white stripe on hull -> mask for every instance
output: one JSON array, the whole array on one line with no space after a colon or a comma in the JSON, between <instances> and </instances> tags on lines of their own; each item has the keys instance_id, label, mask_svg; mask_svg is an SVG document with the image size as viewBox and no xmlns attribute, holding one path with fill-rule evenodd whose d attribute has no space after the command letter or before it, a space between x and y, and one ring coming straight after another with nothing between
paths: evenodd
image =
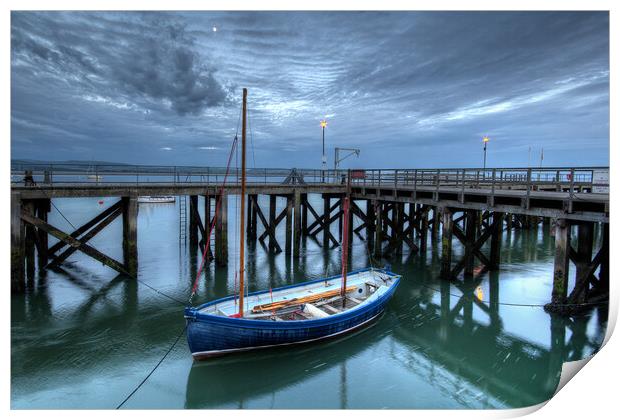
<instances>
[{"instance_id":1,"label":"white stripe on hull","mask_svg":"<svg viewBox=\"0 0 620 420\"><path fill-rule=\"evenodd\" d=\"M233 353L276 347L300 344L304 344L312 342L335 337L339 335L345 334L368 324L374 320L382 314L384 310L382 309L379 313L360 324L354 326L336 333L328 335L307 340L269 345L262 346L248 347L236 349L212 350L208 351L191 353L195 360L200 360L212 357L215 357Z\"/></svg>"}]
</instances>

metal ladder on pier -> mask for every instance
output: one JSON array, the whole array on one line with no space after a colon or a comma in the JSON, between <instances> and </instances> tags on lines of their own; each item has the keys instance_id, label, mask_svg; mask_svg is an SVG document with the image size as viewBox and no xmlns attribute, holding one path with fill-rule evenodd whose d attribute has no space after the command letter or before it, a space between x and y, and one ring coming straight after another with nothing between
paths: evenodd
<instances>
[{"instance_id":1,"label":"metal ladder on pier","mask_svg":"<svg viewBox=\"0 0 620 420\"><path fill-rule=\"evenodd\" d=\"M186 194L179 197L179 245L186 245L187 241L187 198Z\"/></svg>"}]
</instances>

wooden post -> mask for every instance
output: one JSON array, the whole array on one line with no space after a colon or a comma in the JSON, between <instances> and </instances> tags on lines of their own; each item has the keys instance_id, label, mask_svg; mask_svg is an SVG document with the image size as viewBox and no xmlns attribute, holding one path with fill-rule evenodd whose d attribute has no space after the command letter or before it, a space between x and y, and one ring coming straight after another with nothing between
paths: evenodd
<instances>
[{"instance_id":1,"label":"wooden post","mask_svg":"<svg viewBox=\"0 0 620 420\"><path fill-rule=\"evenodd\" d=\"M252 194L248 194L247 199L246 223L246 230L245 234L248 239L248 243L251 239L252 241L253 216L252 212L253 206Z\"/></svg>"},{"instance_id":2,"label":"wooden post","mask_svg":"<svg viewBox=\"0 0 620 420\"><path fill-rule=\"evenodd\" d=\"M393 204L394 212L393 210L392 227L393 225L392 234L393 240L397 241L395 252L398 255L402 255L403 251L403 239L402 237L403 233L404 211L404 203L394 202Z\"/></svg>"},{"instance_id":3,"label":"wooden post","mask_svg":"<svg viewBox=\"0 0 620 420\"><path fill-rule=\"evenodd\" d=\"M228 262L228 196L225 192L217 198L220 200L220 208L218 213L218 217L216 221L215 238L215 260L217 265L222 266L226 266Z\"/></svg>"},{"instance_id":4,"label":"wooden post","mask_svg":"<svg viewBox=\"0 0 620 420\"><path fill-rule=\"evenodd\" d=\"M452 254L453 221L453 216L452 212L449 208L445 207L441 209L442 215L442 245L441 268L440 276L445 279L450 279L451 272Z\"/></svg>"},{"instance_id":5,"label":"wooden post","mask_svg":"<svg viewBox=\"0 0 620 420\"><path fill-rule=\"evenodd\" d=\"M466 238L465 251L466 255L464 271L464 276L472 276L474 268L474 254L473 250L476 239L476 235L478 218L478 211L474 210L467 210L466 215L466 225L465 232Z\"/></svg>"},{"instance_id":6,"label":"wooden post","mask_svg":"<svg viewBox=\"0 0 620 420\"><path fill-rule=\"evenodd\" d=\"M25 229L25 253L26 275L27 282L29 283L34 281L35 262L35 238L36 232L34 227L30 224L26 224ZM24 200L22 206L23 212L34 217L35 213L35 202L32 200Z\"/></svg>"},{"instance_id":7,"label":"wooden post","mask_svg":"<svg viewBox=\"0 0 620 420\"><path fill-rule=\"evenodd\" d=\"M323 245L326 249L329 245L329 237L328 233L330 230L330 226L329 222L330 216L330 207L331 201L329 196L324 196L323 199L324 203L323 220Z\"/></svg>"},{"instance_id":8,"label":"wooden post","mask_svg":"<svg viewBox=\"0 0 620 420\"><path fill-rule=\"evenodd\" d=\"M48 235L44 230L37 229L37 241L38 245L37 249L39 270L42 270L48 262ZM51 199L37 199L36 216L40 219L46 222L48 221L48 214L51 209Z\"/></svg>"},{"instance_id":9,"label":"wooden post","mask_svg":"<svg viewBox=\"0 0 620 420\"><path fill-rule=\"evenodd\" d=\"M373 200L376 218L375 216L375 232L374 249L374 253L375 257L380 258L382 257L383 227L383 222L382 224L383 216L383 203L378 200Z\"/></svg>"},{"instance_id":10,"label":"wooden post","mask_svg":"<svg viewBox=\"0 0 620 420\"><path fill-rule=\"evenodd\" d=\"M286 233L285 244L285 253L288 257L292 254L292 241L293 237L292 226L292 218L293 200L292 196L287 195L286 200L286 205L285 228Z\"/></svg>"},{"instance_id":11,"label":"wooden post","mask_svg":"<svg viewBox=\"0 0 620 420\"><path fill-rule=\"evenodd\" d=\"M553 287L551 304L561 304L565 303L567 296L569 264L570 230L570 222L565 219L558 219L556 223L555 238L555 253L554 268Z\"/></svg>"},{"instance_id":12,"label":"wooden post","mask_svg":"<svg viewBox=\"0 0 620 420\"><path fill-rule=\"evenodd\" d=\"M197 219L198 211L198 195L189 195L189 234L190 256L195 257L197 249L198 243L198 223Z\"/></svg>"},{"instance_id":13,"label":"wooden post","mask_svg":"<svg viewBox=\"0 0 620 420\"><path fill-rule=\"evenodd\" d=\"M275 252L276 246L275 248L274 237L276 233L276 223L275 221L277 216L276 213L276 204L277 196L272 194L269 197L269 224L270 228L274 235L269 235L268 247L271 252Z\"/></svg>"},{"instance_id":14,"label":"wooden post","mask_svg":"<svg viewBox=\"0 0 620 420\"><path fill-rule=\"evenodd\" d=\"M307 206L308 194L301 194L301 203L302 207L301 212L302 212L301 217L302 215L301 222L301 231L304 236L308 235L307 227L308 227L307 221L308 217L308 208Z\"/></svg>"},{"instance_id":15,"label":"wooden post","mask_svg":"<svg viewBox=\"0 0 620 420\"><path fill-rule=\"evenodd\" d=\"M257 235L258 217L257 212L258 214L258 205L259 207L258 199L258 195L253 193L252 198L253 196L252 203L252 222L251 239L256 242Z\"/></svg>"},{"instance_id":16,"label":"wooden post","mask_svg":"<svg viewBox=\"0 0 620 420\"><path fill-rule=\"evenodd\" d=\"M137 278L138 272L138 249L137 228L138 206L138 197L136 196L122 197L123 209L123 261L125 268L130 275Z\"/></svg>"},{"instance_id":17,"label":"wooden post","mask_svg":"<svg viewBox=\"0 0 620 420\"><path fill-rule=\"evenodd\" d=\"M434 208L433 206L433 220L431 238L432 243L435 243L436 240L439 232L440 220L440 216L439 207L435 206Z\"/></svg>"},{"instance_id":18,"label":"wooden post","mask_svg":"<svg viewBox=\"0 0 620 420\"><path fill-rule=\"evenodd\" d=\"M500 263L500 258L501 244L503 228L503 223L504 213L500 212L493 212L493 222L488 228L492 229L491 237L491 241L490 258L491 266L487 268L491 270L498 270Z\"/></svg>"},{"instance_id":19,"label":"wooden post","mask_svg":"<svg viewBox=\"0 0 620 420\"><path fill-rule=\"evenodd\" d=\"M417 205L413 203L409 203L408 206L408 214L406 218L409 224L409 226L414 226L414 224L418 221L416 218L416 209ZM414 241L417 233L417 231L414 227L413 229L410 229L411 235L411 240Z\"/></svg>"},{"instance_id":20,"label":"wooden post","mask_svg":"<svg viewBox=\"0 0 620 420\"><path fill-rule=\"evenodd\" d=\"M575 303L584 303L589 290L589 278L584 278L589 274L590 268L590 264L592 260L593 240L594 239L593 222L579 222L577 229L577 239L576 266L576 282L575 287L582 282L585 286L576 298Z\"/></svg>"},{"instance_id":21,"label":"wooden post","mask_svg":"<svg viewBox=\"0 0 620 420\"><path fill-rule=\"evenodd\" d=\"M366 239L368 243L368 249L372 249L375 237L375 231L376 221L375 208L372 200L366 200L366 215L367 219L366 232Z\"/></svg>"},{"instance_id":22,"label":"wooden post","mask_svg":"<svg viewBox=\"0 0 620 420\"><path fill-rule=\"evenodd\" d=\"M603 256L601 262L599 277L600 283L600 288L608 294L609 292L609 223L603 223L602 226L602 242L601 246L603 251Z\"/></svg>"},{"instance_id":23,"label":"wooden post","mask_svg":"<svg viewBox=\"0 0 620 420\"><path fill-rule=\"evenodd\" d=\"M208 238L210 232L212 219L211 212L211 196L209 195L204 195L204 216L205 222L204 220L205 236L205 247L206 245L206 241ZM208 257L208 252L207 255Z\"/></svg>"},{"instance_id":24,"label":"wooden post","mask_svg":"<svg viewBox=\"0 0 620 420\"><path fill-rule=\"evenodd\" d=\"M293 253L294 257L299 257L301 253L301 246L302 224L302 218L301 209L302 205L301 198L301 194L299 190L295 189L293 198L294 216L293 239Z\"/></svg>"},{"instance_id":25,"label":"wooden post","mask_svg":"<svg viewBox=\"0 0 620 420\"><path fill-rule=\"evenodd\" d=\"M11 289L13 293L22 293L25 289L25 240L25 225L21 218L22 202L20 193L11 192Z\"/></svg>"},{"instance_id":26,"label":"wooden post","mask_svg":"<svg viewBox=\"0 0 620 420\"><path fill-rule=\"evenodd\" d=\"M386 202L382 202L382 217L380 222L382 225L382 230L387 233L389 230L388 220L390 216L390 212L393 216L394 210L393 206L388 206ZM389 232L393 235L393 229Z\"/></svg>"},{"instance_id":27,"label":"wooden post","mask_svg":"<svg viewBox=\"0 0 620 420\"><path fill-rule=\"evenodd\" d=\"M31 225L27 223L24 240L24 255L26 259L26 281L30 283L30 282L34 281L34 261L35 237L36 233L35 228ZM35 204L34 200L22 200L22 213L31 216L35 216Z\"/></svg>"},{"instance_id":28,"label":"wooden post","mask_svg":"<svg viewBox=\"0 0 620 420\"><path fill-rule=\"evenodd\" d=\"M429 216L429 212L430 206L424 206L421 215L422 220L421 221L420 249L420 253L425 253L427 249L427 242L429 222L428 218Z\"/></svg>"}]
</instances>

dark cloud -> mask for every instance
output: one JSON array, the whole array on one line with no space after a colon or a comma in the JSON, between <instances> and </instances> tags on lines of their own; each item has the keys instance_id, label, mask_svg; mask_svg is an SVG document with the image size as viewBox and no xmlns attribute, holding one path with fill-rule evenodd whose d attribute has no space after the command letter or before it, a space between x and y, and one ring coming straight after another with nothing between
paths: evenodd
<instances>
[{"instance_id":1,"label":"dark cloud","mask_svg":"<svg viewBox=\"0 0 620 420\"><path fill-rule=\"evenodd\" d=\"M111 161L120 155L135 163L222 164L239 121L240 86L250 88L250 119L257 166L320 166L320 119L328 117L327 146L331 156L334 147L361 147L362 155L351 165L376 166L468 166L481 164L481 135L490 134L489 162L507 166L527 164L528 150L545 148L545 164L608 164L609 154L609 15L605 12L196 12L53 13L12 12L12 157L51 158L40 151L50 146L60 158L90 159L94 155Z\"/></svg>"},{"instance_id":2,"label":"dark cloud","mask_svg":"<svg viewBox=\"0 0 620 420\"><path fill-rule=\"evenodd\" d=\"M12 60L22 60L57 77L68 79L94 94L110 95L133 101L150 110L149 102L167 105L180 115L200 113L203 109L224 104L227 99L227 90L215 76L215 68L206 65L195 49L194 40L186 34L185 24L179 22L163 20L156 15L141 16L139 25L132 19L122 18L116 21L107 20L98 23L99 14L70 14L46 13L40 14L14 13L12 31Z\"/></svg>"}]
</instances>

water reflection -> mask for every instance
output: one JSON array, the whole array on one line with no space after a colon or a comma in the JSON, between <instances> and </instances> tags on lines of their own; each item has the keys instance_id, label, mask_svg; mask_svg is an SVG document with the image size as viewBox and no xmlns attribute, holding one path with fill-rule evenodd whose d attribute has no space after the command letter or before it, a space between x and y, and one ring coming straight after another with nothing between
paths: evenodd
<instances>
[{"instance_id":1,"label":"water reflection","mask_svg":"<svg viewBox=\"0 0 620 420\"><path fill-rule=\"evenodd\" d=\"M507 330L501 313L504 305L500 300L501 274L494 272L485 277L478 276L457 284L410 282L397 293L386 314L376 325L352 338L343 338L337 343L323 344L258 354L236 356L232 359L193 364L187 381L185 407L219 407L242 402L260 401L263 394L270 393L272 405L279 393L287 393L298 384L326 371L335 370L339 371L339 383L332 386L340 395L340 408L349 407L348 394L358 392L357 383L350 391L347 379L347 361L367 358L367 354L389 342L388 350L370 361L383 366L396 365L409 371L400 376L414 375L463 407L518 407L536 404L551 397L559 380L562 363L567 360L576 360L596 350L604 334L606 311L604 307L578 317L547 316L541 308L515 306L512 310L538 311L540 316L548 318L547 345L538 344ZM402 399L398 407L434 408L438 401L409 401ZM490 288L487 300L479 300L474 293L484 280ZM322 407L310 398L299 407ZM381 400L383 393L378 389L375 403ZM596 332L586 333L590 324ZM505 316L514 318L516 314L509 312ZM425 270L428 276L432 276L433 270Z\"/></svg>"},{"instance_id":2,"label":"water reflection","mask_svg":"<svg viewBox=\"0 0 620 420\"><path fill-rule=\"evenodd\" d=\"M547 315L540 306L549 300L554 242L546 229L535 231L517 230L503 236L501 272L484 272L452 284L439 280L440 243L430 241L427 253L420 255L408 252L381 262L390 262L403 279L384 316L374 326L338 341L227 357L203 363L192 363L186 344L182 342L128 405L134 408L165 407L208 408L459 408L516 407L534 404L549 398L555 389L563 361L580 359L597 351L604 336L607 320L607 305L597 306L581 315L569 318ZM16 407L113 408L140 382L168 348L182 326L181 306L139 283L118 275L76 253L71 263L56 271L41 271L26 295L12 297L12 404ZM201 260L173 242L178 234L178 207L169 206L140 213L140 280L178 300L185 301ZM248 243L247 265L250 292L340 272L340 250L324 250L320 243L309 237L302 239L302 256L298 259L268 254L256 243ZM195 303L230 295L235 289L235 234L230 226L230 267L206 266ZM356 235L351 255L352 269L370 265L367 249ZM114 256L116 240L114 230L99 238L99 246ZM455 242L455 259L464 252Z\"/></svg>"}]
</instances>

